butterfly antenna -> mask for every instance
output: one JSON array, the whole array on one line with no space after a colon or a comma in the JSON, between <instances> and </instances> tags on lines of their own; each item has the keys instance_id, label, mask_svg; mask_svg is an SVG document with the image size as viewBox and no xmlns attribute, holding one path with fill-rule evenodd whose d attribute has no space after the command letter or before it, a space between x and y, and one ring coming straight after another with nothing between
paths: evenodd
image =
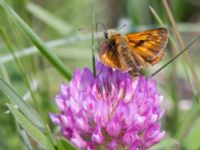
<instances>
[{"instance_id":1,"label":"butterfly antenna","mask_svg":"<svg viewBox=\"0 0 200 150\"><path fill-rule=\"evenodd\" d=\"M96 24L96 31L98 31L99 24L100 25L103 27L104 31L106 31L106 27L104 25L101 21L98 21Z\"/></svg>"},{"instance_id":2,"label":"butterfly antenna","mask_svg":"<svg viewBox=\"0 0 200 150\"><path fill-rule=\"evenodd\" d=\"M188 45L187 47L186 47L182 50L173 58L164 65L159 69L151 75L152 77L156 75L158 73L168 65L172 62L183 53L191 46L200 39L200 36L198 37L193 41L189 44Z\"/></svg>"},{"instance_id":3,"label":"butterfly antenna","mask_svg":"<svg viewBox=\"0 0 200 150\"><path fill-rule=\"evenodd\" d=\"M88 32L89 30L85 28L80 27L79 29L78 27L78 31L83 32Z\"/></svg>"},{"instance_id":4,"label":"butterfly antenna","mask_svg":"<svg viewBox=\"0 0 200 150\"><path fill-rule=\"evenodd\" d=\"M119 31L121 30L128 25L125 24L122 24L121 26L116 29Z\"/></svg>"},{"instance_id":5,"label":"butterfly antenna","mask_svg":"<svg viewBox=\"0 0 200 150\"><path fill-rule=\"evenodd\" d=\"M106 29L103 23L99 21L96 23L96 34L97 40L100 46L100 40L98 34L98 29L100 28L97 28L101 25L103 28L105 33L106 31Z\"/></svg>"}]
</instances>

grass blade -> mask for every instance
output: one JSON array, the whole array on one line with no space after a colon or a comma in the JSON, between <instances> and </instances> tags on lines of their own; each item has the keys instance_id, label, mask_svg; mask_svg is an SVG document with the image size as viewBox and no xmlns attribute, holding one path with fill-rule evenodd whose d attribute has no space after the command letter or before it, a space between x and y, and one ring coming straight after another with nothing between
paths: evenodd
<instances>
[{"instance_id":1,"label":"grass blade","mask_svg":"<svg viewBox=\"0 0 200 150\"><path fill-rule=\"evenodd\" d=\"M61 138L62 139L57 140L57 146L58 150L65 150L67 147L67 150L76 150L77 148L73 146L70 142L65 139Z\"/></svg>"},{"instance_id":2,"label":"grass blade","mask_svg":"<svg viewBox=\"0 0 200 150\"><path fill-rule=\"evenodd\" d=\"M175 137L180 141L182 141L185 137L186 134L188 130L189 127L190 129L191 123L192 125L194 121L197 117L199 113L199 105L195 105L191 110L187 112L187 113L182 120L179 121L179 124L177 132L175 133Z\"/></svg>"},{"instance_id":3,"label":"grass blade","mask_svg":"<svg viewBox=\"0 0 200 150\"><path fill-rule=\"evenodd\" d=\"M22 97L7 83L1 76L0 79L0 89L9 99L12 103L18 106L18 107L30 121L38 127L42 129L44 129L44 126L40 117L36 111L22 99Z\"/></svg>"},{"instance_id":4,"label":"grass blade","mask_svg":"<svg viewBox=\"0 0 200 150\"><path fill-rule=\"evenodd\" d=\"M185 149L194 150L198 150L200 147L200 143L199 141L200 137L200 133L199 135L200 131L200 116L193 124L190 129L188 134L187 135L186 137L185 135L185 139L184 139L182 144L184 145Z\"/></svg>"},{"instance_id":5,"label":"grass blade","mask_svg":"<svg viewBox=\"0 0 200 150\"><path fill-rule=\"evenodd\" d=\"M0 4L4 9L6 12L10 17L18 26L28 37L32 42L38 49L40 52L58 71L61 74L69 80L71 79L71 74L68 70L67 71L65 66L55 54L53 54L43 42L32 30L16 13L4 0L0 0Z\"/></svg>"},{"instance_id":6,"label":"grass blade","mask_svg":"<svg viewBox=\"0 0 200 150\"><path fill-rule=\"evenodd\" d=\"M26 7L28 11L43 22L47 24L47 25L51 27L55 30L59 32L60 34L64 35L68 34L72 31L72 27L70 25L59 18L55 16L49 12L45 10L39 6L31 2L29 2Z\"/></svg>"},{"instance_id":7,"label":"grass blade","mask_svg":"<svg viewBox=\"0 0 200 150\"><path fill-rule=\"evenodd\" d=\"M179 144L177 140L170 138L166 138L168 139L165 139L159 143L155 145L149 149L147 150L160 150L171 149L175 149L175 146L176 148Z\"/></svg>"},{"instance_id":8,"label":"grass blade","mask_svg":"<svg viewBox=\"0 0 200 150\"><path fill-rule=\"evenodd\" d=\"M21 135L28 150L33 150L33 148L29 140L27 133L20 127L19 126L19 130Z\"/></svg>"},{"instance_id":9,"label":"grass blade","mask_svg":"<svg viewBox=\"0 0 200 150\"><path fill-rule=\"evenodd\" d=\"M54 150L52 143L50 143L48 138L37 128L22 114L19 110L12 105L11 104L7 104L8 107L10 111L13 115L16 120L25 131L44 149L47 150Z\"/></svg>"}]
</instances>

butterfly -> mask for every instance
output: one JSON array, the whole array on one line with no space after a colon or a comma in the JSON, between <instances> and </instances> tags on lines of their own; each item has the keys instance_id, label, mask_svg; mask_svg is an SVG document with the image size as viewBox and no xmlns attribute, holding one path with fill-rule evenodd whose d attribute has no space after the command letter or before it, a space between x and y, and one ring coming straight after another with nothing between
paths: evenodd
<instances>
[{"instance_id":1,"label":"butterfly","mask_svg":"<svg viewBox=\"0 0 200 150\"><path fill-rule=\"evenodd\" d=\"M165 28L155 28L157 29L144 30L146 31L132 33L125 35L123 35L114 30L109 30L104 33L105 39L105 40L100 46L99 53L99 57L103 64L104 64L112 68L114 68L124 72L124 71L128 71L133 77L138 76L141 72L142 69L147 67L150 63L150 65L154 65L161 61L164 55L164 49L166 45L168 38L168 30Z\"/></svg>"}]
</instances>

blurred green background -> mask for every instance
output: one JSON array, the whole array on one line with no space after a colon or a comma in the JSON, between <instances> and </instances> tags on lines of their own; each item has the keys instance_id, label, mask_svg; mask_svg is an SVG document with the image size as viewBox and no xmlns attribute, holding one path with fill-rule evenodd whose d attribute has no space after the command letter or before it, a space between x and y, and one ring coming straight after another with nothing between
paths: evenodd
<instances>
[{"instance_id":1,"label":"blurred green background","mask_svg":"<svg viewBox=\"0 0 200 150\"><path fill-rule=\"evenodd\" d=\"M169 19L165 6L162 0L103 0L99 1L85 0L9 0L8 3L16 12L28 25L44 42L51 51L60 58L65 65L68 71L72 73L75 68L82 68L86 66L92 67L91 36L92 28L95 24L92 20L92 16L95 15L95 22L101 22L105 25L106 29L114 28L116 29L121 27L125 24L126 26L119 30L122 33L126 33L164 26L169 29L171 39L169 40L166 50L166 55L162 62L155 66L150 66L147 70L149 75L163 65L184 47L177 38L176 30ZM0 5L0 28L5 31L5 34L13 50L14 51L10 51L8 45L4 39L2 32L0 38L0 75L13 87L18 91L25 101L31 104L39 112L45 123L49 123L52 132L56 132L49 118L48 113L57 111L54 101L55 96L59 90L59 83L67 81L47 60L44 56L40 54L35 46L26 35L17 27L15 22L7 15L4 9ZM200 77L200 57L199 48L200 40L189 49L191 63L184 55L180 57L154 77L157 81L160 87L160 91L165 97L163 104L165 111L165 115L162 121L164 130L166 131L166 139L163 143L167 149L177 149L196 150L200 149L200 119L199 115L200 111L200 85L198 81ZM200 34L200 0L167 0L168 3L183 41L187 45ZM19 127L5 104L9 102L7 97L0 91L0 150L17 150L28 149L19 133ZM162 24L156 18L155 14L150 10L150 6L160 17ZM34 149L40 149L34 141L30 140ZM99 42L95 38L95 47L98 51ZM97 31L105 31L102 27ZM94 2L94 8L91 6Z\"/></svg>"}]
</instances>

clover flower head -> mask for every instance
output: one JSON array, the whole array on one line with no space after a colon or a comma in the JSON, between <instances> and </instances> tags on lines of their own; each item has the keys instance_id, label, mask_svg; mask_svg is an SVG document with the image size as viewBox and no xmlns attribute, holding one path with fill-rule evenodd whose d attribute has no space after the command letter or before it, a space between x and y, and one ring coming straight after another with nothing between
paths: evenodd
<instances>
[{"instance_id":1,"label":"clover flower head","mask_svg":"<svg viewBox=\"0 0 200 150\"><path fill-rule=\"evenodd\" d=\"M79 69L75 70L72 80L67 84L61 84L61 91L55 98L57 106L60 112L58 114L50 113L50 116L54 124L60 126L62 135L74 144L77 148L90 150L101 149L115 150L118 149L144 150L159 142L164 136L164 131L161 131L161 127L160 120L164 112L161 107L161 102L163 101L163 97L157 90L156 83L153 79L140 76L136 79L133 79L128 73L124 73L105 66L98 61L96 69L99 74L94 78L91 71L87 67L80 71Z\"/></svg>"}]
</instances>

